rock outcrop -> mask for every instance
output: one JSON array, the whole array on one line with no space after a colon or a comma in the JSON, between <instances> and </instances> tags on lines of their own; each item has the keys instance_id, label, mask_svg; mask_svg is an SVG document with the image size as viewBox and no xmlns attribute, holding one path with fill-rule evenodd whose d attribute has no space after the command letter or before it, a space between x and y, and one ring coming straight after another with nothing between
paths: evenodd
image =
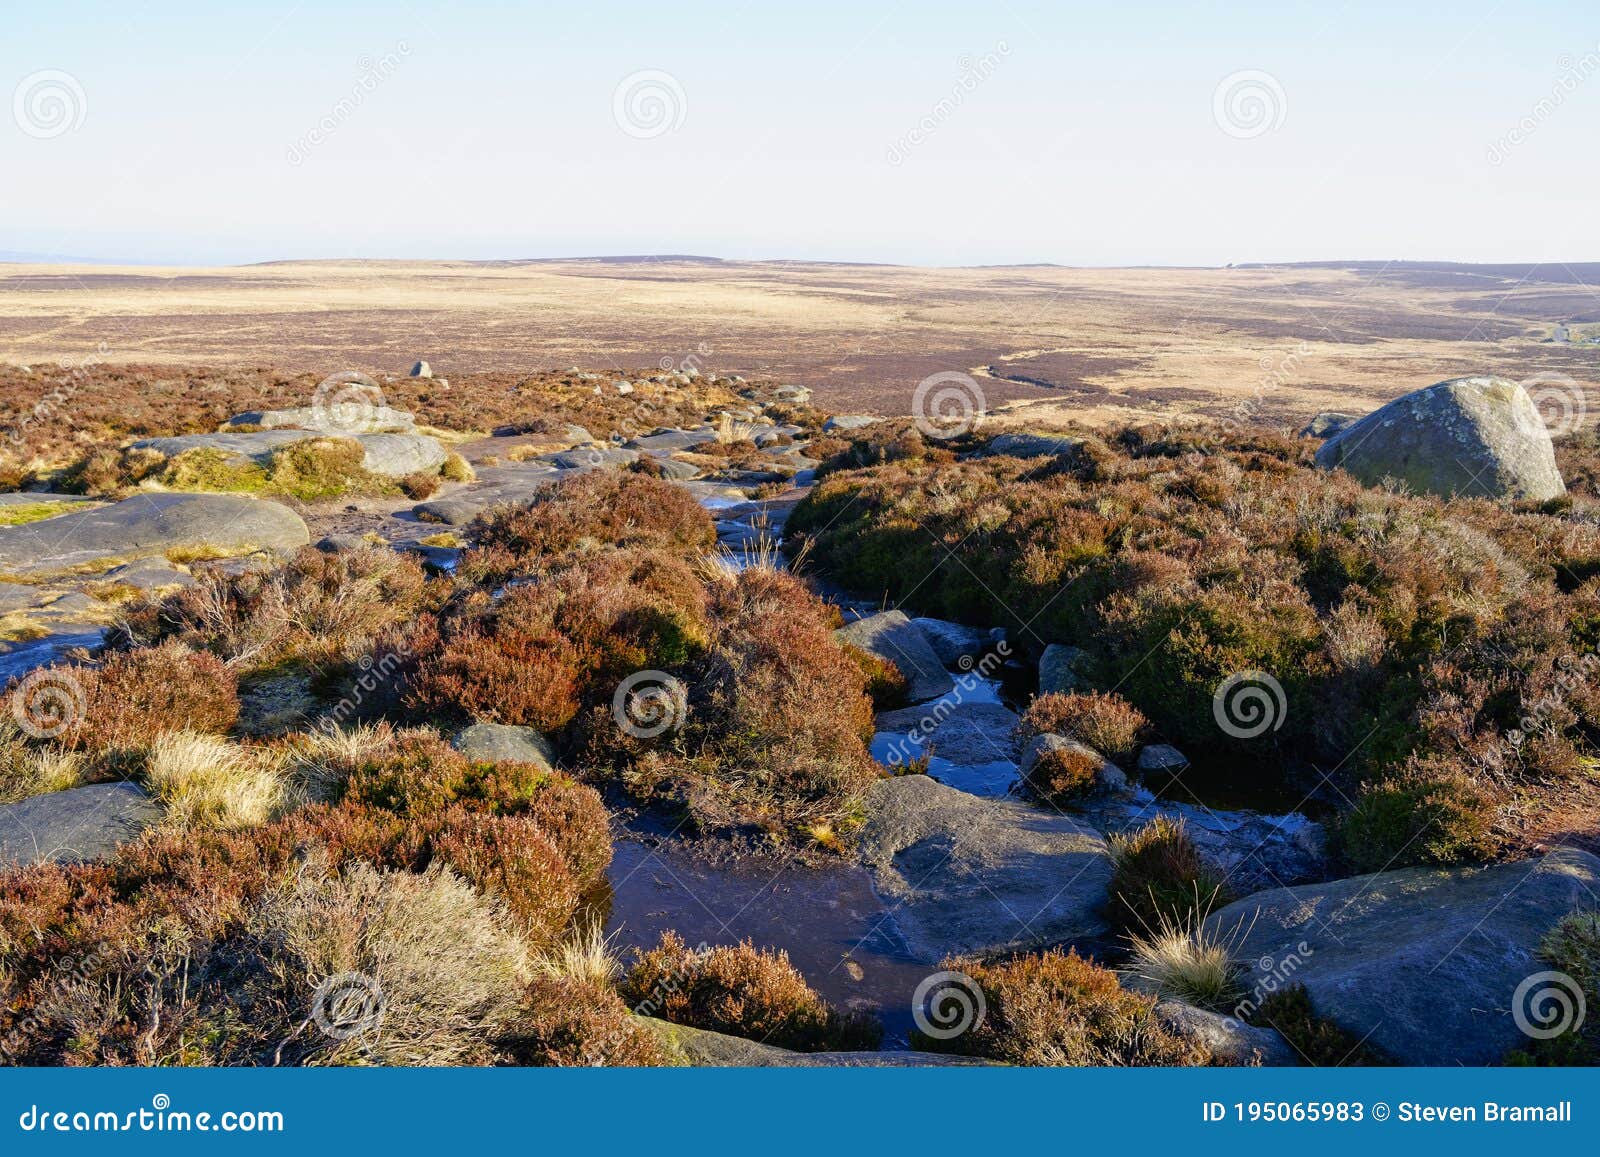
<instances>
[{"instance_id":1,"label":"rock outcrop","mask_svg":"<svg viewBox=\"0 0 1600 1157\"><path fill-rule=\"evenodd\" d=\"M1538 955L1539 941L1573 910L1600 906L1600 858L1565 848L1534 861L1455 870L1413 868L1254 894L1211 915L1207 930L1234 940L1235 956L1246 965L1245 990L1269 991L1288 983L1304 984L1315 1011L1402 1062L1414 1065L1497 1064L1512 1049L1532 1043L1516 1026L1514 999L1525 979L1548 968Z\"/></svg>"},{"instance_id":2,"label":"rock outcrop","mask_svg":"<svg viewBox=\"0 0 1600 1157\"><path fill-rule=\"evenodd\" d=\"M163 811L136 783L120 782L94 785L40 795L0 808L0 864L86 861L104 857L160 819Z\"/></svg>"},{"instance_id":3,"label":"rock outcrop","mask_svg":"<svg viewBox=\"0 0 1600 1157\"><path fill-rule=\"evenodd\" d=\"M932 964L953 953L994 954L1095 938L1107 932L1101 913L1113 872L1105 839L1076 820L1011 800L980 799L918 775L902 775L873 784L866 797L867 818L860 844L862 858L911 955Z\"/></svg>"},{"instance_id":4,"label":"rock outcrop","mask_svg":"<svg viewBox=\"0 0 1600 1157\"><path fill-rule=\"evenodd\" d=\"M835 631L835 638L879 658L893 662L908 681L908 694L913 703L934 699L954 691L955 684L926 637L901 610L891 610L862 618Z\"/></svg>"}]
</instances>

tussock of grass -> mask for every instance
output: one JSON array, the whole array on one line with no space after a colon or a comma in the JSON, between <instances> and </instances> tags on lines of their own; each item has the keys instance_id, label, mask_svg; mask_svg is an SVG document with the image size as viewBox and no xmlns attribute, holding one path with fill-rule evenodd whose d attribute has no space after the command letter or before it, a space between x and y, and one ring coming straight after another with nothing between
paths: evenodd
<instances>
[{"instance_id":1,"label":"tussock of grass","mask_svg":"<svg viewBox=\"0 0 1600 1157\"><path fill-rule=\"evenodd\" d=\"M1232 937L1205 928L1206 908L1196 908L1181 920L1164 914L1155 926L1131 936L1131 970L1152 984L1161 992L1204 1008L1219 1010L1234 1004L1240 994L1240 972L1231 947Z\"/></svg>"},{"instance_id":2,"label":"tussock of grass","mask_svg":"<svg viewBox=\"0 0 1600 1157\"><path fill-rule=\"evenodd\" d=\"M1126 932L1148 930L1168 921L1183 924L1196 912L1225 904L1232 898L1223 878L1200 854L1182 821L1166 816L1160 816L1135 831L1112 834L1109 839L1114 868L1107 913L1115 926Z\"/></svg>"},{"instance_id":3,"label":"tussock of grass","mask_svg":"<svg viewBox=\"0 0 1600 1157\"><path fill-rule=\"evenodd\" d=\"M166 806L169 818L183 826L207 826L231 831L263 825L289 803L291 792L276 759L261 751L248 750L214 736L180 731L158 737L146 752L144 776L147 787Z\"/></svg>"},{"instance_id":4,"label":"tussock of grass","mask_svg":"<svg viewBox=\"0 0 1600 1157\"><path fill-rule=\"evenodd\" d=\"M87 782L88 762L81 753L62 750L50 745L30 744L10 717L0 720L0 804L17 802L34 796L78 787Z\"/></svg>"}]
</instances>

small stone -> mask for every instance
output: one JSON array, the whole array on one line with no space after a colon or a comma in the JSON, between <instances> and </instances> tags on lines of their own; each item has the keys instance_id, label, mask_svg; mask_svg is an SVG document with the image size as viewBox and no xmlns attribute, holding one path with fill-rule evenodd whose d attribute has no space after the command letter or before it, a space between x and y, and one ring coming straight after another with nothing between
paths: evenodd
<instances>
[{"instance_id":1,"label":"small stone","mask_svg":"<svg viewBox=\"0 0 1600 1157\"><path fill-rule=\"evenodd\" d=\"M1137 762L1137 769L1143 773L1168 774L1177 774L1189 767L1189 761L1180 751L1171 745L1161 744L1152 744L1144 747L1140 752Z\"/></svg>"},{"instance_id":2,"label":"small stone","mask_svg":"<svg viewBox=\"0 0 1600 1157\"><path fill-rule=\"evenodd\" d=\"M414 363L409 375L414 378L432 378L433 374L430 366L428 362L424 360L419 360Z\"/></svg>"}]
</instances>

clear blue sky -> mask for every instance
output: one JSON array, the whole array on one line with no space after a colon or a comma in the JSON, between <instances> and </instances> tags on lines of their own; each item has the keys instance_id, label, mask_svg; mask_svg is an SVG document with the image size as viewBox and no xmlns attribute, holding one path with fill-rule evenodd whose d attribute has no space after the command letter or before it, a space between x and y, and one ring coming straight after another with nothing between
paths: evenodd
<instances>
[{"instance_id":1,"label":"clear blue sky","mask_svg":"<svg viewBox=\"0 0 1600 1157\"><path fill-rule=\"evenodd\" d=\"M8 4L0 62L0 250L190 263L326 256L479 258L669 252L921 263L1195 264L1328 258L1600 260L1600 8L1575 2L1333 3L889 3L481 3L94 3Z\"/></svg>"}]
</instances>

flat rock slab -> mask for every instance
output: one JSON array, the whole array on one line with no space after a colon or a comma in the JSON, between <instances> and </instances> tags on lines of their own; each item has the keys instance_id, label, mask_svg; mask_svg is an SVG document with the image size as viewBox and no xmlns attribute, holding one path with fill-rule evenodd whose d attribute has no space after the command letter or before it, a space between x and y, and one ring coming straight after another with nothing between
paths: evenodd
<instances>
[{"instance_id":1,"label":"flat rock slab","mask_svg":"<svg viewBox=\"0 0 1600 1157\"><path fill-rule=\"evenodd\" d=\"M595 445L540 456L535 460L561 470L587 470L612 468L629 465L639 460L640 454L637 450Z\"/></svg>"},{"instance_id":2,"label":"flat rock slab","mask_svg":"<svg viewBox=\"0 0 1600 1157\"><path fill-rule=\"evenodd\" d=\"M689 450L699 446L714 443L718 440L717 433L711 429L697 430L666 430L635 438L624 444L627 448L640 451L660 451L675 452Z\"/></svg>"},{"instance_id":3,"label":"flat rock slab","mask_svg":"<svg viewBox=\"0 0 1600 1157\"><path fill-rule=\"evenodd\" d=\"M1048 457L1066 460L1076 460L1083 443L1082 439L1073 436L1017 432L1001 434L991 439L984 452L989 455L1003 455L1021 458Z\"/></svg>"},{"instance_id":4,"label":"flat rock slab","mask_svg":"<svg viewBox=\"0 0 1600 1157\"><path fill-rule=\"evenodd\" d=\"M877 657L893 662L908 681L908 696L915 702L938 698L951 692L955 685L927 638L900 610L891 610L862 618L835 631L835 638Z\"/></svg>"},{"instance_id":5,"label":"flat rock slab","mask_svg":"<svg viewBox=\"0 0 1600 1157\"><path fill-rule=\"evenodd\" d=\"M973 765L1018 760L1019 750L1013 731L1020 717L1002 704L983 702L954 703L917 706L882 713L876 717L875 727L880 732L893 734L915 744L919 736L923 744L932 744L938 757L958 764Z\"/></svg>"},{"instance_id":6,"label":"flat rock slab","mask_svg":"<svg viewBox=\"0 0 1600 1157\"><path fill-rule=\"evenodd\" d=\"M23 677L35 669L53 664L67 657L73 651L80 649L95 651L103 645L107 631L105 626L90 624L74 624L64 623L56 626L43 636L27 640L0 643L0 687L7 685L11 680Z\"/></svg>"},{"instance_id":7,"label":"flat rock slab","mask_svg":"<svg viewBox=\"0 0 1600 1157\"><path fill-rule=\"evenodd\" d=\"M194 450L212 450L241 462L268 463L275 452L297 443L330 436L313 430L293 429L272 429L245 433L225 432L145 439L132 443L132 448L154 450L170 458ZM436 471L449 456L437 439L425 435L398 433L340 433L335 436L348 438L360 444L364 452L362 467L371 473L389 477L400 477L411 473Z\"/></svg>"},{"instance_id":8,"label":"flat rock slab","mask_svg":"<svg viewBox=\"0 0 1600 1157\"><path fill-rule=\"evenodd\" d=\"M1536 405L1522 384L1498 377L1473 377L1448 380L1403 396L1334 434L1318 449L1315 460L1319 467L1345 469L1366 485L1377 485L1387 478L1397 479L1418 492L1446 497L1453 495L1543 501L1565 494L1565 486L1556 464L1551 437Z\"/></svg>"},{"instance_id":9,"label":"flat rock slab","mask_svg":"<svg viewBox=\"0 0 1600 1157\"><path fill-rule=\"evenodd\" d=\"M802 1053L726 1034L679 1025L655 1018L640 1017L639 1021L657 1034L665 1045L695 1067L963 1067L991 1065L995 1063L977 1058L909 1051L870 1051Z\"/></svg>"},{"instance_id":10,"label":"flat rock slab","mask_svg":"<svg viewBox=\"0 0 1600 1157\"><path fill-rule=\"evenodd\" d=\"M1306 987L1315 1011L1408 1065L1498 1064L1510 1050L1532 1044L1513 1019L1514 997L1523 980L1550 967L1538 955L1539 942L1560 920L1575 910L1600 908L1600 859L1579 850L1563 849L1533 861L1471 869L1414 868L1259 893L1213 913L1207 930L1235 938L1235 955L1247 964L1246 986L1280 987L1285 973ZM1534 1009L1524 1000L1524 1017Z\"/></svg>"},{"instance_id":11,"label":"flat rock slab","mask_svg":"<svg viewBox=\"0 0 1600 1157\"><path fill-rule=\"evenodd\" d=\"M163 810L136 784L121 782L95 785L41 795L0 807L0 864L33 864L47 861L74 862L103 858L162 818Z\"/></svg>"},{"instance_id":12,"label":"flat rock slab","mask_svg":"<svg viewBox=\"0 0 1600 1157\"><path fill-rule=\"evenodd\" d=\"M1010 800L980 799L915 774L878 781L866 794L867 819L861 838L861 856L911 955L930 964L956 953L990 954L1033 949L1101 937L1107 930L1101 914L1113 871L1106 840L1077 820Z\"/></svg>"},{"instance_id":13,"label":"flat rock slab","mask_svg":"<svg viewBox=\"0 0 1600 1157\"><path fill-rule=\"evenodd\" d=\"M160 493L136 496L114 504L67 514L17 527L0 528L0 573L37 574L121 563L163 554L174 549L209 549L232 555L265 549L292 549L310 543L306 524L294 511L276 502L229 494Z\"/></svg>"},{"instance_id":14,"label":"flat rock slab","mask_svg":"<svg viewBox=\"0 0 1600 1157\"><path fill-rule=\"evenodd\" d=\"M572 474L573 470L559 470L540 465L484 468L480 470L478 482L449 494L420 503L412 508L412 512L423 520L455 526L465 525L493 507L521 505L532 502L540 490Z\"/></svg>"}]
</instances>

